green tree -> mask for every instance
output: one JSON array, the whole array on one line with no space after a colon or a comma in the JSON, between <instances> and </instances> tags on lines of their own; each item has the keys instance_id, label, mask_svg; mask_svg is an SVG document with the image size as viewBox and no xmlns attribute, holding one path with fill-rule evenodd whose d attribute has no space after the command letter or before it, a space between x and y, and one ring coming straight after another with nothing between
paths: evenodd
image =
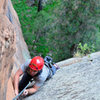
<instances>
[{"instance_id":1,"label":"green tree","mask_svg":"<svg viewBox=\"0 0 100 100\"><path fill-rule=\"evenodd\" d=\"M44 55L49 55L53 57L55 61L58 61L63 60L67 58L72 57L75 50L76 48L77 50L77 44L81 43L83 45L86 43L91 46L94 44L96 50L98 50L100 49L99 45L100 43L99 38L100 40L99 34L100 36L100 18L99 20L100 12L100 5L99 0L54 0L49 0L44 6L42 11L38 13L37 11L37 7L29 7L26 5L26 1L24 0L23 1L13 0L13 3L16 10L18 14L20 20L23 33L24 36L32 56L39 55L46 56Z\"/></svg>"}]
</instances>

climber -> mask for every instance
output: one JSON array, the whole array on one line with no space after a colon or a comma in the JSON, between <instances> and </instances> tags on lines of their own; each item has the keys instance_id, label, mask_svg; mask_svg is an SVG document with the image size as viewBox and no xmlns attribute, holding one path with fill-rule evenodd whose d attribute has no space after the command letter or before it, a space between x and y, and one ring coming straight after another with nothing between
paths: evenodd
<instances>
[{"instance_id":1,"label":"climber","mask_svg":"<svg viewBox=\"0 0 100 100\"><path fill-rule=\"evenodd\" d=\"M30 95L36 92L43 84L46 80L51 78L55 73L56 71L59 67L55 64L51 67L53 68L48 67L43 63L45 63L43 58L39 56L37 56L32 59L28 59L28 61L27 61L23 64L21 66L15 74L14 79L14 91L16 96L17 96L19 92L23 90L26 85L28 84L31 79L34 79L35 83L34 84L31 88L27 88L23 93L22 96ZM23 76L22 78L19 82L19 79L22 74Z\"/></svg>"}]
</instances>

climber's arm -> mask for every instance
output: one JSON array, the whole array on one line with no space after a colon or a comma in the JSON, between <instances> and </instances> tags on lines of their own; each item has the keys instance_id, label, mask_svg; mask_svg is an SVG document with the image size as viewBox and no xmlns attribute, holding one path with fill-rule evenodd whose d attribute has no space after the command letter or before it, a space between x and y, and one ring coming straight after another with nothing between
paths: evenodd
<instances>
[{"instance_id":1,"label":"climber's arm","mask_svg":"<svg viewBox=\"0 0 100 100\"><path fill-rule=\"evenodd\" d=\"M14 89L15 95L18 95L18 90L19 78L23 73L23 72L20 67L19 69L16 73L14 77Z\"/></svg>"},{"instance_id":2,"label":"climber's arm","mask_svg":"<svg viewBox=\"0 0 100 100\"><path fill-rule=\"evenodd\" d=\"M30 95L36 92L37 92L40 87L34 85L32 88L26 89L27 94ZM26 95L24 90L23 96L24 95Z\"/></svg>"},{"instance_id":3,"label":"climber's arm","mask_svg":"<svg viewBox=\"0 0 100 100\"><path fill-rule=\"evenodd\" d=\"M23 93L24 96L33 94L33 93L37 92L40 87L42 86L46 79L46 77L39 77L36 81L35 79L35 83L33 87L25 90Z\"/></svg>"}]
</instances>

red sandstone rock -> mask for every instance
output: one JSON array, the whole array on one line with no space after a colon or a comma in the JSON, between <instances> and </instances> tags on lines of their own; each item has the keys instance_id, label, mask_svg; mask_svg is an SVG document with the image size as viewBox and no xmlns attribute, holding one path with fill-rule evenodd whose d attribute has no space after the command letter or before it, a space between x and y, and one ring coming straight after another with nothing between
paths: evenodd
<instances>
[{"instance_id":1,"label":"red sandstone rock","mask_svg":"<svg viewBox=\"0 0 100 100\"><path fill-rule=\"evenodd\" d=\"M12 100L14 96L13 88L12 86L11 77L10 80L9 77L13 74L14 74L20 66L26 59L30 58L28 50L25 42L24 41L22 34L18 17L14 9L13 8L13 7L10 0L0 0L0 100ZM8 82L8 78L9 80ZM12 71L12 74L11 73Z\"/></svg>"}]
</instances>

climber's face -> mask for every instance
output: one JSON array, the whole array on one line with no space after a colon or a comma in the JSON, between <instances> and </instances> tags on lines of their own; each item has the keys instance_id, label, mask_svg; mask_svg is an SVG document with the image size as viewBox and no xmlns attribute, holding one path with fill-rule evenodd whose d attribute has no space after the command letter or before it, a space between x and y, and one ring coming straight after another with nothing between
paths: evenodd
<instances>
[{"instance_id":1,"label":"climber's face","mask_svg":"<svg viewBox=\"0 0 100 100\"><path fill-rule=\"evenodd\" d=\"M38 72L39 71L34 70L29 67L28 67L27 71L29 75L30 74L32 76L36 75Z\"/></svg>"}]
</instances>

